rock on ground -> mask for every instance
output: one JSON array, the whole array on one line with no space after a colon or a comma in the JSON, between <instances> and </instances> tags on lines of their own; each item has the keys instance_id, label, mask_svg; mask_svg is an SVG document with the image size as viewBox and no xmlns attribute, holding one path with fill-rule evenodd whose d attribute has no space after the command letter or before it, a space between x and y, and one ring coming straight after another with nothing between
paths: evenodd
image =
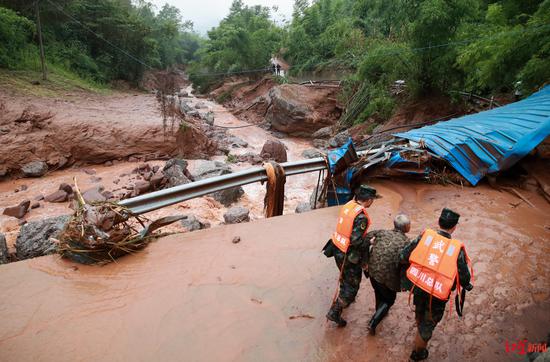
<instances>
[{"instance_id":1,"label":"rock on ground","mask_svg":"<svg viewBox=\"0 0 550 362\"><path fill-rule=\"evenodd\" d=\"M239 162L246 162L254 165L263 163L263 160L261 156L257 154L255 154L251 152L247 152L247 153L240 155L237 156Z\"/></svg>"},{"instance_id":2,"label":"rock on ground","mask_svg":"<svg viewBox=\"0 0 550 362\"><path fill-rule=\"evenodd\" d=\"M67 215L59 216L60 217L49 218L37 221L30 222L22 226L18 236L17 237L15 245L17 257L20 260L27 259L54 253L56 249L55 242L50 239L52 238L56 238L63 229L71 217Z\"/></svg>"},{"instance_id":3,"label":"rock on ground","mask_svg":"<svg viewBox=\"0 0 550 362\"><path fill-rule=\"evenodd\" d=\"M269 92L270 105L265 118L275 130L297 136L311 137L312 133L324 127L333 125L339 118L341 110L337 103L334 89L319 89L311 88L303 85L285 84L272 88Z\"/></svg>"},{"instance_id":4,"label":"rock on ground","mask_svg":"<svg viewBox=\"0 0 550 362\"><path fill-rule=\"evenodd\" d=\"M21 170L26 177L40 177L44 175L48 170L48 166L46 162L42 161L33 161L22 166Z\"/></svg>"},{"instance_id":5,"label":"rock on ground","mask_svg":"<svg viewBox=\"0 0 550 362\"><path fill-rule=\"evenodd\" d=\"M236 202L244 195L244 191L242 187L238 186L240 187L235 187L228 189L216 192L212 195L214 199L222 204L227 207Z\"/></svg>"},{"instance_id":6,"label":"rock on ground","mask_svg":"<svg viewBox=\"0 0 550 362\"><path fill-rule=\"evenodd\" d=\"M106 197L101 193L104 189L104 187L102 186L99 186L92 188L83 192L82 195L83 198L86 203L99 202L101 202L106 201Z\"/></svg>"},{"instance_id":7,"label":"rock on ground","mask_svg":"<svg viewBox=\"0 0 550 362\"><path fill-rule=\"evenodd\" d=\"M187 229L188 231L192 231L204 229L209 228L211 226L209 222L203 222L200 220L194 215L188 215L183 219L181 221L181 225Z\"/></svg>"},{"instance_id":8,"label":"rock on ground","mask_svg":"<svg viewBox=\"0 0 550 362\"><path fill-rule=\"evenodd\" d=\"M141 195L148 192L151 188L151 184L149 181L145 181L141 180L135 183L133 193L136 196Z\"/></svg>"},{"instance_id":9,"label":"rock on ground","mask_svg":"<svg viewBox=\"0 0 550 362\"><path fill-rule=\"evenodd\" d=\"M212 177L233 173L229 165L219 161L201 160L197 162L193 176L197 180L206 179ZM228 189L213 193L212 196L215 200L221 203L225 206L228 206L239 200L244 193L243 187L238 186L233 188Z\"/></svg>"},{"instance_id":10,"label":"rock on ground","mask_svg":"<svg viewBox=\"0 0 550 362\"><path fill-rule=\"evenodd\" d=\"M74 191L73 190L72 186L66 183L61 183L59 187L59 190L63 190L64 191L68 194L73 194Z\"/></svg>"},{"instance_id":11,"label":"rock on ground","mask_svg":"<svg viewBox=\"0 0 550 362\"><path fill-rule=\"evenodd\" d=\"M319 139L328 138L332 135L332 127L328 126L330 127L324 127L320 129L313 133L311 137L315 139Z\"/></svg>"},{"instance_id":12,"label":"rock on ground","mask_svg":"<svg viewBox=\"0 0 550 362\"><path fill-rule=\"evenodd\" d=\"M11 216L20 219L24 217L28 210L31 204L30 200L23 200L19 205L12 207L5 208L3 212L4 215Z\"/></svg>"},{"instance_id":13,"label":"rock on ground","mask_svg":"<svg viewBox=\"0 0 550 362\"><path fill-rule=\"evenodd\" d=\"M340 133L339 133L330 139L329 139L328 143L330 147L335 147L333 148L339 147L345 144L348 140L350 136L349 132L347 130Z\"/></svg>"},{"instance_id":14,"label":"rock on ground","mask_svg":"<svg viewBox=\"0 0 550 362\"><path fill-rule=\"evenodd\" d=\"M62 190L57 190L57 191L44 197L44 200L47 202L54 203L58 203L65 202L68 200L68 196L69 196L66 191Z\"/></svg>"},{"instance_id":15,"label":"rock on ground","mask_svg":"<svg viewBox=\"0 0 550 362\"><path fill-rule=\"evenodd\" d=\"M236 148L246 148L248 147L248 143L240 138L235 136L229 136L227 139L227 143L231 145L231 147Z\"/></svg>"},{"instance_id":16,"label":"rock on ground","mask_svg":"<svg viewBox=\"0 0 550 362\"><path fill-rule=\"evenodd\" d=\"M215 119L214 114L212 111L210 111L203 115L203 118L208 125L213 126L214 124Z\"/></svg>"},{"instance_id":17,"label":"rock on ground","mask_svg":"<svg viewBox=\"0 0 550 362\"><path fill-rule=\"evenodd\" d=\"M191 182L191 176L188 170L187 171L188 164L184 159L178 159L174 158L167 161L164 167L162 172L167 180L167 187L171 187ZM153 176L150 182L154 185L161 182L158 181L159 176Z\"/></svg>"},{"instance_id":18,"label":"rock on ground","mask_svg":"<svg viewBox=\"0 0 550 362\"><path fill-rule=\"evenodd\" d=\"M261 151L260 155L263 159L268 160L273 160L280 163L287 161L287 154L286 149L284 145L281 141L277 140L267 140L264 144Z\"/></svg>"},{"instance_id":19,"label":"rock on ground","mask_svg":"<svg viewBox=\"0 0 550 362\"><path fill-rule=\"evenodd\" d=\"M312 142L313 146L317 148L324 149L328 148L328 141L321 139L314 139Z\"/></svg>"},{"instance_id":20,"label":"rock on ground","mask_svg":"<svg viewBox=\"0 0 550 362\"><path fill-rule=\"evenodd\" d=\"M0 233L0 264L4 264L8 263L8 250L6 240L4 234Z\"/></svg>"},{"instance_id":21,"label":"rock on ground","mask_svg":"<svg viewBox=\"0 0 550 362\"><path fill-rule=\"evenodd\" d=\"M302 213L313 210L311 208L311 207L310 203L306 202L300 202L302 203L298 204L295 210L296 213Z\"/></svg>"},{"instance_id":22,"label":"rock on ground","mask_svg":"<svg viewBox=\"0 0 550 362\"><path fill-rule=\"evenodd\" d=\"M197 180L205 179L210 177L219 176L232 173L231 167L227 164L223 162L219 161L203 160L197 160L194 171L192 175Z\"/></svg>"},{"instance_id":23,"label":"rock on ground","mask_svg":"<svg viewBox=\"0 0 550 362\"><path fill-rule=\"evenodd\" d=\"M302 152L302 156L309 159L323 157L323 153L319 151L316 149L307 149Z\"/></svg>"},{"instance_id":24,"label":"rock on ground","mask_svg":"<svg viewBox=\"0 0 550 362\"><path fill-rule=\"evenodd\" d=\"M246 222L250 221L249 214L249 209L246 208L241 206L237 206L229 209L227 211L224 215L224 220L226 224L234 224L239 223Z\"/></svg>"}]
</instances>

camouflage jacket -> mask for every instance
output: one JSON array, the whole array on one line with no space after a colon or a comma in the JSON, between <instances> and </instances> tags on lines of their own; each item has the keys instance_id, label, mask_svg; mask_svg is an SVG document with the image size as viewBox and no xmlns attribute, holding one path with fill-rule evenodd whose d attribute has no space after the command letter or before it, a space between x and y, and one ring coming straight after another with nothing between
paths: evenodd
<instances>
[{"instance_id":1,"label":"camouflage jacket","mask_svg":"<svg viewBox=\"0 0 550 362\"><path fill-rule=\"evenodd\" d=\"M406 245L409 244L409 240L403 232L395 230L375 230L368 233L365 238L369 243L372 238L375 237L371 251L363 254L363 262L368 264L368 268L370 277L394 291L398 293L401 289L401 276L399 258L401 252Z\"/></svg>"}]
</instances>

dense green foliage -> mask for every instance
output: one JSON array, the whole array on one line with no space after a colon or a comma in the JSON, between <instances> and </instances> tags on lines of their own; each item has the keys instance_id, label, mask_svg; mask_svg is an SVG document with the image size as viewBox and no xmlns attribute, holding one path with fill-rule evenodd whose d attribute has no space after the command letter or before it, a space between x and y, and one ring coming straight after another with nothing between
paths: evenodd
<instances>
[{"instance_id":1,"label":"dense green foliage","mask_svg":"<svg viewBox=\"0 0 550 362\"><path fill-rule=\"evenodd\" d=\"M192 31L191 24L184 22L178 9L168 5L156 12L151 4L144 0L42 0L41 5L47 59L49 63L95 81L106 82L114 79L139 80L147 66L165 68L175 64L187 64L192 81L201 89L219 79L218 75L265 68L274 54L284 57L292 66L291 73L331 70L340 70L346 75L344 98L349 102L346 123L359 122L371 118L385 119L390 116L397 100L390 93L391 85L397 80L406 80L407 96L414 98L429 94L443 94L455 90L467 90L482 94L511 92L518 87L527 95L550 81L550 0L313 0L296 0L291 21L282 26L273 21L273 9L261 6L245 6L242 0L234 0L227 16L202 39ZM33 4L25 0L0 0L0 47L0 67L19 69L38 66Z\"/></svg>"},{"instance_id":2,"label":"dense green foliage","mask_svg":"<svg viewBox=\"0 0 550 362\"><path fill-rule=\"evenodd\" d=\"M280 49L284 31L271 20L270 8L262 6L245 6L241 0L234 0L231 6L229 14L221 21L219 25L208 32L208 39L205 43L203 48L199 51L200 61L195 62L191 68L190 77L199 88L217 79L209 75L205 76L200 74L228 73L254 69L266 68L272 55Z\"/></svg>"},{"instance_id":3,"label":"dense green foliage","mask_svg":"<svg viewBox=\"0 0 550 362\"><path fill-rule=\"evenodd\" d=\"M33 52L31 41L34 35L35 29L34 24L26 18L20 17L13 11L5 8L0 8L0 39L2 39L2 46L0 46L0 67L15 67L19 63L24 61L28 54Z\"/></svg>"},{"instance_id":4,"label":"dense green foliage","mask_svg":"<svg viewBox=\"0 0 550 362\"><path fill-rule=\"evenodd\" d=\"M395 100L390 95L390 85L397 79L406 79L410 97L467 89L478 93L511 92L518 82L525 95L531 93L550 80L550 0L423 0L419 1L401 0L318 0L309 5L307 0L295 0L295 8L284 46L288 60L293 64L293 72L314 71L328 67L350 69L353 73L346 83L350 103L348 109L353 109L353 115L347 119L347 123L360 121L373 116L384 118L391 114Z\"/></svg>"},{"instance_id":5,"label":"dense green foliage","mask_svg":"<svg viewBox=\"0 0 550 362\"><path fill-rule=\"evenodd\" d=\"M40 2L40 7L46 56L48 63L77 74L81 77L100 82L106 82L116 79L122 79L137 83L147 68L165 68L175 64L182 64L193 60L202 40L191 30L192 24L183 22L179 10L172 6L166 5L156 14L153 5L145 1L115 0L46 0ZM0 32L2 40L0 44L0 66L15 69L26 69L30 66L38 64L38 52L36 48L35 15L33 3L27 1L9 0L0 0L0 22Z\"/></svg>"}]
</instances>

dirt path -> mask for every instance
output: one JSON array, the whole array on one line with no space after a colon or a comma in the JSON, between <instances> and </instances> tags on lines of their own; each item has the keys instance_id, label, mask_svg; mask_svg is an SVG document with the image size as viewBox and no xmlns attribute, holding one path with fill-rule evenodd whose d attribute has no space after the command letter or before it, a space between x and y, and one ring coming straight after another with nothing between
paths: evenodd
<instances>
[{"instance_id":1,"label":"dirt path","mask_svg":"<svg viewBox=\"0 0 550 362\"><path fill-rule=\"evenodd\" d=\"M400 293L396 304L378 328L376 337L368 335L366 327L374 308L374 295L369 282L364 280L356 302L344 313L349 325L340 330L327 323L324 317L333 295L337 274L335 263L321 254L320 249L333 230L337 208L170 236L152 244L142 252L103 267L77 265L51 256L0 266L0 360L75 360L75 355L84 360L142 360L337 361L407 361L414 338L414 315L407 303L408 293ZM381 182L374 184L383 196L369 209L375 228L388 228L396 212L410 212L413 230L408 236L413 237L425 227L434 226L441 206L450 206L463 215L454 236L466 243L475 271L475 288L468 296L463 320L446 313L430 344L430 361L521 361L525 358L514 352L506 353L504 343L527 339L531 344L546 339L550 323L550 242L550 205L536 193L525 193L535 208L522 204L516 207L517 198L482 185L476 188L447 187L406 182ZM238 234L242 240L238 245L230 242Z\"/></svg>"}]
</instances>

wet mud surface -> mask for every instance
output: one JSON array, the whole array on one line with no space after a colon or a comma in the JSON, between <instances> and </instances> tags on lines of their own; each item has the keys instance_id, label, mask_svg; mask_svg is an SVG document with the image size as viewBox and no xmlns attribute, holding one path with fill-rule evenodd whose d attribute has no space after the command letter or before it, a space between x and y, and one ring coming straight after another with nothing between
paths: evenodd
<instances>
[{"instance_id":1,"label":"wet mud surface","mask_svg":"<svg viewBox=\"0 0 550 362\"><path fill-rule=\"evenodd\" d=\"M0 210L17 205L25 199L33 200L38 195L46 196L57 190L60 183L72 183L75 176L82 191L102 185L109 191L119 190L135 181L131 172L142 162L120 161L111 166L97 165L89 165L50 172L39 178L28 178L8 180L0 182ZM90 97L91 104L83 110L80 101L66 102L59 110L58 118L66 122L80 117L79 125L84 123L106 128L101 132L95 133L93 137L101 137L102 132L113 136L109 127L139 130L144 127L155 129L161 127L154 95L148 94L117 96L108 102L99 96ZM212 111L215 116L215 124L222 127L237 127L248 126L243 128L228 128L228 134L239 137L248 143L247 148L232 148L230 153L237 155L248 152L259 154L266 140L276 138L266 130L240 120L222 106L210 100L188 97L187 100L192 107L199 102L203 103L205 108L200 112ZM223 223L223 214L228 209L211 197L208 196L191 200L147 214L152 219L170 215L193 214L215 226ZM285 187L285 213L293 213L298 203L307 201L317 182L317 174L308 174L298 177L294 176L287 179ZM245 194L234 206L240 205L249 208L251 219L263 218L263 202L266 186L259 184L243 185ZM40 201L41 207L29 211L23 220L28 221L72 213L68 203L51 203ZM5 233L11 252L20 228L18 219L0 214L0 233ZM286 145L289 162L302 159L301 152L311 146L309 140L289 137L281 140ZM244 163L229 164L234 171L250 168L252 164ZM170 232L184 232L184 228L177 223L162 230ZM197 160L187 159L192 174ZM151 166L158 165L162 167L165 161L147 161ZM226 161L225 156L213 156L211 160ZM110 120L100 119L97 114L109 114ZM117 150L116 141L112 141L112 146ZM27 188L16 193L15 189L22 189ZM185 89L190 93L192 88ZM85 173L92 170L93 174Z\"/></svg>"},{"instance_id":2,"label":"wet mud surface","mask_svg":"<svg viewBox=\"0 0 550 362\"><path fill-rule=\"evenodd\" d=\"M137 360L348 361L407 361L414 338L414 314L407 304L408 293L400 293L395 306L378 328L376 336L369 336L366 327L374 308L374 294L369 282L364 279L356 302L343 313L349 325L340 330L325 321L324 316L330 306L338 275L333 260L326 258L319 252L335 226L337 207L299 214L171 236L159 240L140 253L122 258L116 263L101 267L81 266L50 256L0 266L0 360L18 361ZM383 196L369 210L375 228L388 228L395 213L406 212L411 216L413 229L409 236L414 237L426 227L435 227L440 209L444 206L452 207L462 215L455 237L465 243L475 270L475 288L467 297L464 317L460 321L454 313L446 314L429 345L431 361L518 361L524 358L505 351L504 342L525 339L534 342L543 341L550 330L550 205L536 193L524 193L536 208L523 204L513 207L519 200L509 193L499 192L483 185L476 188L445 187L415 183L385 181L374 183ZM239 235L242 241L236 245L230 241Z\"/></svg>"}]
</instances>

